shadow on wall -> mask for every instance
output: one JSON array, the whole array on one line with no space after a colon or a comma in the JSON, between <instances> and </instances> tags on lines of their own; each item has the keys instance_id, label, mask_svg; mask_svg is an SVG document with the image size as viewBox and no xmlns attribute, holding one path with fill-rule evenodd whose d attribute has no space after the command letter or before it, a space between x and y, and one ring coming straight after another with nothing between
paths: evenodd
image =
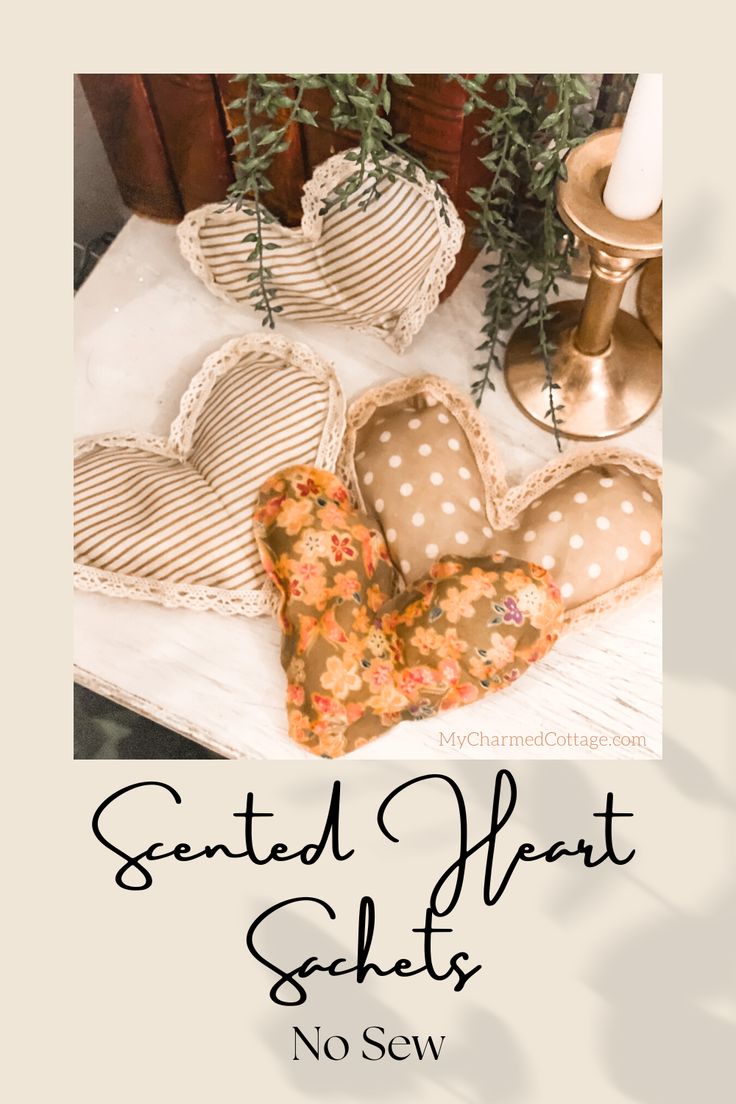
<instances>
[{"instance_id":1,"label":"shadow on wall","mask_svg":"<svg viewBox=\"0 0 736 1104\"><path fill-rule=\"evenodd\" d=\"M129 217L130 212L123 202L79 80L75 75L74 82L74 239L76 244L84 248L92 241L107 233L117 234Z\"/></svg>"},{"instance_id":2,"label":"shadow on wall","mask_svg":"<svg viewBox=\"0 0 736 1104\"><path fill-rule=\"evenodd\" d=\"M462 1104L488 1104L491 1078L494 1104L516 1104L531 1099L531 1084L522 1043L499 1015L472 1002L447 1017L454 1025L454 1040L431 1073L435 1100L442 1098ZM420 1101L427 1085L426 1067L415 1061L380 1061L378 1048L369 1046L363 1076L356 1076L355 1060L328 1062L319 1064L291 1029L287 1053L302 1053L297 1065L293 1055L283 1068L295 1095L311 1100L356 1102L372 1099ZM323 1056L325 1038L338 1032L352 1044L355 1058L365 1047L362 1031L371 1024L373 1037L385 1045L395 1031L390 1027L381 1033L375 1030L396 1020L396 1007L377 996L375 987L366 986L362 993L351 974L337 980L325 974L316 974L304 984L309 997L308 1011L300 1005L293 1018L314 1045L319 1024ZM296 910L288 916L272 916L270 928L256 940L259 950L273 962L284 961L284 947L309 949L324 963L337 959L351 960L349 947L325 933L324 928ZM282 1061L285 1050L284 1016L268 1013L262 1017L258 1030L261 1045ZM423 1044L433 1028L420 1012L412 1022ZM251 905L254 916L268 905L264 901ZM492 1071L478 1055L493 1055ZM290 1001L295 995L287 985L281 995ZM330 1027L339 1008L339 1030ZM439 1030L432 1033L437 1046L442 1041ZM339 1043L335 1043L335 1053L343 1053ZM272 973L268 985L279 979Z\"/></svg>"}]
</instances>

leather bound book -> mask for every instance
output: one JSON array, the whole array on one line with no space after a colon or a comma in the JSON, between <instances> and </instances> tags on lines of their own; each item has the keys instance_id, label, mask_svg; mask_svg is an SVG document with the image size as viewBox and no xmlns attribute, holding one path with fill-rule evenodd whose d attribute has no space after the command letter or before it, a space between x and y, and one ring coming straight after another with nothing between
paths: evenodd
<instances>
[{"instance_id":1,"label":"leather bound book","mask_svg":"<svg viewBox=\"0 0 736 1104\"><path fill-rule=\"evenodd\" d=\"M313 173L315 168L334 154L351 148L359 144L358 136L350 131L336 131L330 119L330 114L334 105L329 92L324 89L307 89L303 97L303 105L315 116L317 126L302 126L302 133L305 151L305 157L309 178Z\"/></svg>"},{"instance_id":2,"label":"leather bound book","mask_svg":"<svg viewBox=\"0 0 736 1104\"><path fill-rule=\"evenodd\" d=\"M210 74L151 74L144 77L170 165L185 212L207 203L223 200L233 176L223 118L220 110L219 95L215 79Z\"/></svg>"},{"instance_id":3,"label":"leather bound book","mask_svg":"<svg viewBox=\"0 0 736 1104\"><path fill-rule=\"evenodd\" d=\"M488 149L481 144L476 144L479 115L476 111L465 115L463 108L468 96L456 81L449 81L441 74L411 74L412 86L399 85L392 81L390 87L392 100L390 118L394 133L408 133L406 147L429 168L447 173L443 184L466 226L466 234L454 268L448 278L442 299L450 295L478 253L473 232L475 223L468 213L474 204L467 194L470 188L490 183L491 173L478 160ZM499 75L490 75L486 87L489 101L501 103L501 95L493 87Z\"/></svg>"},{"instance_id":4,"label":"leather bound book","mask_svg":"<svg viewBox=\"0 0 736 1104\"><path fill-rule=\"evenodd\" d=\"M124 202L132 211L153 218L177 222L185 213L144 75L126 74L79 75L80 80L89 104Z\"/></svg>"},{"instance_id":5,"label":"leather bound book","mask_svg":"<svg viewBox=\"0 0 736 1104\"><path fill-rule=\"evenodd\" d=\"M227 106L246 91L228 75L186 74L122 75L101 74L79 76L125 202L133 211L158 219L178 221L185 212L203 203L222 200L233 177L231 161L233 143L227 133L242 123L242 113ZM476 254L468 189L490 181L490 174L478 160L485 150L475 143L478 118L462 111L467 97L459 85L440 74L412 74L412 87L389 82L392 99L390 117L395 132L408 133L407 147L429 167L446 173L444 185L465 223L468 231L443 295L450 295ZM356 134L336 131L330 120L332 98L323 90L307 90L302 103L316 117L317 127L292 124L287 134L288 148L276 156L269 175L274 188L263 196L265 203L285 225L299 225L303 185L316 167L333 154L357 144ZM497 76L489 76L490 101L501 101L493 86Z\"/></svg>"},{"instance_id":6,"label":"leather bound book","mask_svg":"<svg viewBox=\"0 0 736 1104\"><path fill-rule=\"evenodd\" d=\"M288 149L276 155L272 163L269 175L273 190L263 194L263 201L284 225L297 226L301 219L301 202L303 185L310 174L307 170L303 148L303 131L314 129L310 127L302 128L298 123L292 123L286 134ZM228 133L243 123L243 111L231 109L228 105L246 94L244 82L233 82L231 74L218 74L216 78L225 128ZM288 109L284 109L280 117L282 122L288 115ZM256 116L255 124L266 122ZM228 139L228 148L232 150L233 142ZM281 79L279 75L274 75L274 79Z\"/></svg>"}]
</instances>

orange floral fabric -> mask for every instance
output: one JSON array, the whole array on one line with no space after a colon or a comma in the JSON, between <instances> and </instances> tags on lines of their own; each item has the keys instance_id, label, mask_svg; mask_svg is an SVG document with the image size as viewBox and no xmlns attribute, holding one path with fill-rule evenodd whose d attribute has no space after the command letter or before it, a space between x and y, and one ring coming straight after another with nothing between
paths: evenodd
<instances>
[{"instance_id":1,"label":"orange floral fabric","mask_svg":"<svg viewBox=\"0 0 736 1104\"><path fill-rule=\"evenodd\" d=\"M287 677L287 711L290 736L314 753L332 758L353 750L402 720L422 718L481 698L513 682L555 643L562 623L562 601L557 586L543 568L498 554L492 557L443 556L411 588L392 598L398 579L379 528L352 507L346 489L333 474L300 465L272 477L262 488L254 518L254 530L264 567L281 594L282 661Z\"/></svg>"}]
</instances>

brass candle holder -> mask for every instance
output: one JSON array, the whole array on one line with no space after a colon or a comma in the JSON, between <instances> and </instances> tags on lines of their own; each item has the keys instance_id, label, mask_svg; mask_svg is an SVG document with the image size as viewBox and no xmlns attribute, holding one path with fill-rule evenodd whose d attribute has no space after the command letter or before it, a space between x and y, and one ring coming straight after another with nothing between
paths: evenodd
<instances>
[{"instance_id":1,"label":"brass candle holder","mask_svg":"<svg viewBox=\"0 0 736 1104\"><path fill-rule=\"evenodd\" d=\"M662 345L662 258L655 258L645 263L640 276L637 291L637 312L642 321L652 333L658 343Z\"/></svg>"},{"instance_id":2,"label":"brass candle holder","mask_svg":"<svg viewBox=\"0 0 736 1104\"><path fill-rule=\"evenodd\" d=\"M610 213L602 201L603 191L620 138L620 127L599 131L570 153L567 160L568 179L557 186L557 206L561 217L570 230L590 248L591 272L585 299L552 303L553 316L547 324L547 336L556 347L553 357L556 405L563 405L561 435L572 439L593 440L610 438L626 432L646 418L661 396L661 349L646 325L618 307L627 281L645 260L662 255L662 208L646 220L626 221ZM517 406L536 423L551 432L553 427L545 416L549 403L544 363L537 347L537 329L522 327L513 334L507 346L505 365L506 384Z\"/></svg>"}]
</instances>

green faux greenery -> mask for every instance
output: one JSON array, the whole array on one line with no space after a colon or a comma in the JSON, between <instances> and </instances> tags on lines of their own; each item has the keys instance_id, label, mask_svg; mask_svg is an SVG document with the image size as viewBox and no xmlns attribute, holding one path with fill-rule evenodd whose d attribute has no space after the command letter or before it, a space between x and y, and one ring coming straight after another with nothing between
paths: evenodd
<instances>
[{"instance_id":1,"label":"green faux greenery","mask_svg":"<svg viewBox=\"0 0 736 1104\"><path fill-rule=\"evenodd\" d=\"M439 183L445 174L429 170L404 147L409 135L394 133L388 115L391 105L391 96L388 84L389 74L324 74L317 78L332 98L333 105L329 120L336 130L357 133L358 149L346 153L346 159L356 161L356 172L335 188L324 208L325 212L337 205L344 209L352 195L368 182L369 186L361 197L358 207L364 209L379 195L381 183L393 183L397 177L415 181L418 169L428 179L435 182L435 197L439 203L441 216L449 226L448 196ZM391 81L400 85L411 85L411 79L405 74L391 74Z\"/></svg>"},{"instance_id":2,"label":"green faux greenery","mask_svg":"<svg viewBox=\"0 0 736 1104\"><path fill-rule=\"evenodd\" d=\"M288 148L288 131L293 122L316 125L313 115L301 106L303 95L312 78L306 77L297 83L270 78L265 74L236 75L234 81L245 83L245 95L229 104L230 109L243 111L243 123L232 130L235 179L228 192L231 204L256 218L256 230L243 239L254 247L246 260L257 263L257 267L247 278L255 285L248 295L255 310L264 313L263 325L275 327L274 317L282 308L274 302L275 293L270 284L272 277L264 253L278 246L263 240L262 225L275 220L261 197L272 189L268 174L274 158ZM262 117L267 121L256 126L256 117Z\"/></svg>"},{"instance_id":3,"label":"green faux greenery","mask_svg":"<svg viewBox=\"0 0 736 1104\"><path fill-rule=\"evenodd\" d=\"M558 280L569 272L569 234L556 213L555 184L566 175L564 160L567 151L585 138L586 126L577 119L576 109L590 102L591 92L585 81L576 74L545 74L529 77L523 74L507 74L496 83L495 90L504 94L502 107L489 103L486 76L477 74L471 78L455 77L468 94L467 111L482 110L482 120L478 126L479 140L490 149L480 159L493 175L489 186L470 189L475 208L471 212L483 252L491 256L485 267L484 339L478 350L484 356L473 368L477 375L471 390L479 406L487 389L494 390L493 370L502 369L507 337L519 324L536 328L537 350L546 365L543 387L548 393L548 416L559 448L563 406L556 403L552 363L554 348L545 331L551 312L552 295L558 293Z\"/></svg>"},{"instance_id":4,"label":"green faux greenery","mask_svg":"<svg viewBox=\"0 0 736 1104\"><path fill-rule=\"evenodd\" d=\"M543 387L549 394L548 416L559 447L563 407L556 403L552 363L553 348L545 332L558 280L569 271L569 235L556 214L555 184L565 176L564 156L585 137L587 126L578 109L590 104L591 90L579 74L504 75L495 85L503 106L490 102L487 75L447 75L462 86L467 95L466 112L479 111L478 139L480 159L491 175L488 186L471 189L472 215L480 248L487 254L482 353L471 390L478 406L487 390L495 390L492 374L501 367L507 336L518 324L536 327L538 349L546 367ZM414 181L418 169L434 183L442 214L447 222L447 197L439 182L444 174L429 171L406 148L407 134L394 134L388 115L391 103L387 74L289 74L277 80L264 74L240 74L233 79L245 85L245 95L229 106L244 111L244 123L232 131L235 147L235 181L229 190L230 202L256 216L256 230L245 238L253 247L248 259L258 264L248 278L255 285L249 295L256 310L264 313L263 325L272 326L280 308L265 254L278 245L263 241L262 227L273 219L261 197L272 188L267 176L274 157L288 147L288 130L293 122L316 126L316 117L301 104L308 89L324 89L331 99L330 123L338 130L356 133L356 149L345 155L356 162L356 171L335 189L323 210L345 205L367 183L358 203L364 208L380 194L381 185L399 177ZM412 84L408 75L390 74L394 84Z\"/></svg>"}]
</instances>

